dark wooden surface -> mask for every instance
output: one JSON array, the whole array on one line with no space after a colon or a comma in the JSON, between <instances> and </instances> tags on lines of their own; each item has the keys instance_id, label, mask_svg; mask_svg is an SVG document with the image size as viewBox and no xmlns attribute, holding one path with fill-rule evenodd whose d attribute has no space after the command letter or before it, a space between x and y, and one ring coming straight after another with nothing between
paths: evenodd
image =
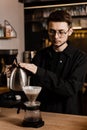
<instances>
[{"instance_id":1,"label":"dark wooden surface","mask_svg":"<svg viewBox=\"0 0 87 130\"><path fill-rule=\"evenodd\" d=\"M63 114L53 113L49 113L41 112L42 118L43 119L45 123L44 126L43 126L39 128L36 128L39 130L87 130L87 116L81 116L73 115ZM0 117L0 130L11 130L9 129L16 130L35 130L37 129L35 128L30 128L22 127L21 125L24 118L25 112L21 110L20 114L16 114L16 109L13 109L1 108Z\"/></svg>"}]
</instances>

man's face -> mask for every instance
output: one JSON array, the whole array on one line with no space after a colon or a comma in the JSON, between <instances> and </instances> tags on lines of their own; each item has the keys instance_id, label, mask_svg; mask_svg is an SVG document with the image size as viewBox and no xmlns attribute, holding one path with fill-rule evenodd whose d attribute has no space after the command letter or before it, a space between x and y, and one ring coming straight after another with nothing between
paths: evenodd
<instances>
[{"instance_id":1,"label":"man's face","mask_svg":"<svg viewBox=\"0 0 87 130\"><path fill-rule=\"evenodd\" d=\"M53 45L55 46L59 46L63 43L67 41L68 37L72 34L72 29L70 28L69 27L67 23L65 22L49 22L48 29L49 38Z\"/></svg>"}]
</instances>

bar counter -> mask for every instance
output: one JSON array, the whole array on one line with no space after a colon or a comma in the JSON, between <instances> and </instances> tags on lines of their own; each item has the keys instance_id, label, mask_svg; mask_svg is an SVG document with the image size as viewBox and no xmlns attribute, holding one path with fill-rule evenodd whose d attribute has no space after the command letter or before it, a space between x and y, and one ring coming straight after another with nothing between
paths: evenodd
<instances>
[{"instance_id":1,"label":"bar counter","mask_svg":"<svg viewBox=\"0 0 87 130\"><path fill-rule=\"evenodd\" d=\"M44 126L37 128L24 127L21 125L24 118L25 113L22 109L18 115L17 113L17 109L13 108L0 108L1 109L0 116L0 130L37 130L35 129L42 130L87 130L87 116L81 116L75 115L63 114L55 113L41 112L42 118L43 119L45 123Z\"/></svg>"}]
</instances>

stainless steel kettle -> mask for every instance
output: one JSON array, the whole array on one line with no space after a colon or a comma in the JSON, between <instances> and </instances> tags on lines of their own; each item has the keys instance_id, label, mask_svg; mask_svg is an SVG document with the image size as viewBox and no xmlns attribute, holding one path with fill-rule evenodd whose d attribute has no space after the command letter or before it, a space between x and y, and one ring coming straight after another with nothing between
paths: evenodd
<instances>
[{"instance_id":1,"label":"stainless steel kettle","mask_svg":"<svg viewBox=\"0 0 87 130\"><path fill-rule=\"evenodd\" d=\"M27 75L24 69L22 68L18 65L13 69L13 70L10 77L10 81L9 86L11 90L18 91L22 91L22 88L27 85L28 85L28 80Z\"/></svg>"}]
</instances>

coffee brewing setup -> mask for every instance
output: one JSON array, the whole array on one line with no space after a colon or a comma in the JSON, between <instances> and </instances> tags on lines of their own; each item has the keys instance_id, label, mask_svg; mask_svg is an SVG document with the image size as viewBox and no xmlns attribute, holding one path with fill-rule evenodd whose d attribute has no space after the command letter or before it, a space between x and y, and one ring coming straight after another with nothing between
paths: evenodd
<instances>
[{"instance_id":1,"label":"coffee brewing setup","mask_svg":"<svg viewBox=\"0 0 87 130\"><path fill-rule=\"evenodd\" d=\"M40 127L44 125L44 121L42 119L41 114L39 109L40 105L40 102L38 101L36 101L36 99L42 88L38 86L24 86L23 89L24 92L29 100L30 101L28 101L24 103L27 109L26 110L25 116L23 121L22 125L28 127Z\"/></svg>"},{"instance_id":2,"label":"coffee brewing setup","mask_svg":"<svg viewBox=\"0 0 87 130\"><path fill-rule=\"evenodd\" d=\"M44 121L42 119L40 109L40 102L35 100L37 99L37 97L39 94L42 88L39 86L30 86L27 84L31 81L27 81L31 79L28 77L27 76L27 75L24 69L20 67L20 66L17 62L17 65L13 70L11 74L10 79L9 88L13 91L18 91L16 92L20 91L24 92L24 93L26 96L28 100L24 102L23 103L21 99L22 108L20 104L20 107L18 109L19 112L21 110L19 109L24 109L25 110L25 114L22 124L23 127L32 127L36 128L40 127L44 125Z\"/></svg>"},{"instance_id":3,"label":"coffee brewing setup","mask_svg":"<svg viewBox=\"0 0 87 130\"><path fill-rule=\"evenodd\" d=\"M41 90L41 87L39 86L29 86L30 78L30 76L27 76L27 75L26 71L22 68L20 66L17 61L17 57L18 51L17 49L13 49L9 50L0 50L0 59L1 63L3 63L2 69L0 73L1 73L2 76L2 71L5 66L12 65L13 68L10 78L7 78L7 87L11 90L12 94L10 96L7 92L7 98L8 99L8 96L13 98L16 93L20 93L21 92L23 97L25 96L27 100L25 101L21 98L18 103L16 107L17 109L17 113L19 113L20 109L23 109L25 111L25 115L22 123L22 126L27 127L33 127L37 128L42 126L44 125L44 121L42 119L40 111L40 102L38 101L36 101L36 99ZM6 101L6 100L4 101L3 100L6 99L5 96L6 98L6 93L1 97L3 98L1 105L2 104L4 103L3 102L5 102L4 104L6 108L6 105L6 104L8 104L7 106L9 106L9 103L5 103L7 102ZM2 81L0 77L0 79L1 84L3 87L3 82L1 82ZM15 101L13 101L11 105L15 104ZM15 59L15 63L14 65L14 61ZM8 102L8 100L7 99L7 101ZM3 107L3 105L1 106Z\"/></svg>"}]
</instances>

